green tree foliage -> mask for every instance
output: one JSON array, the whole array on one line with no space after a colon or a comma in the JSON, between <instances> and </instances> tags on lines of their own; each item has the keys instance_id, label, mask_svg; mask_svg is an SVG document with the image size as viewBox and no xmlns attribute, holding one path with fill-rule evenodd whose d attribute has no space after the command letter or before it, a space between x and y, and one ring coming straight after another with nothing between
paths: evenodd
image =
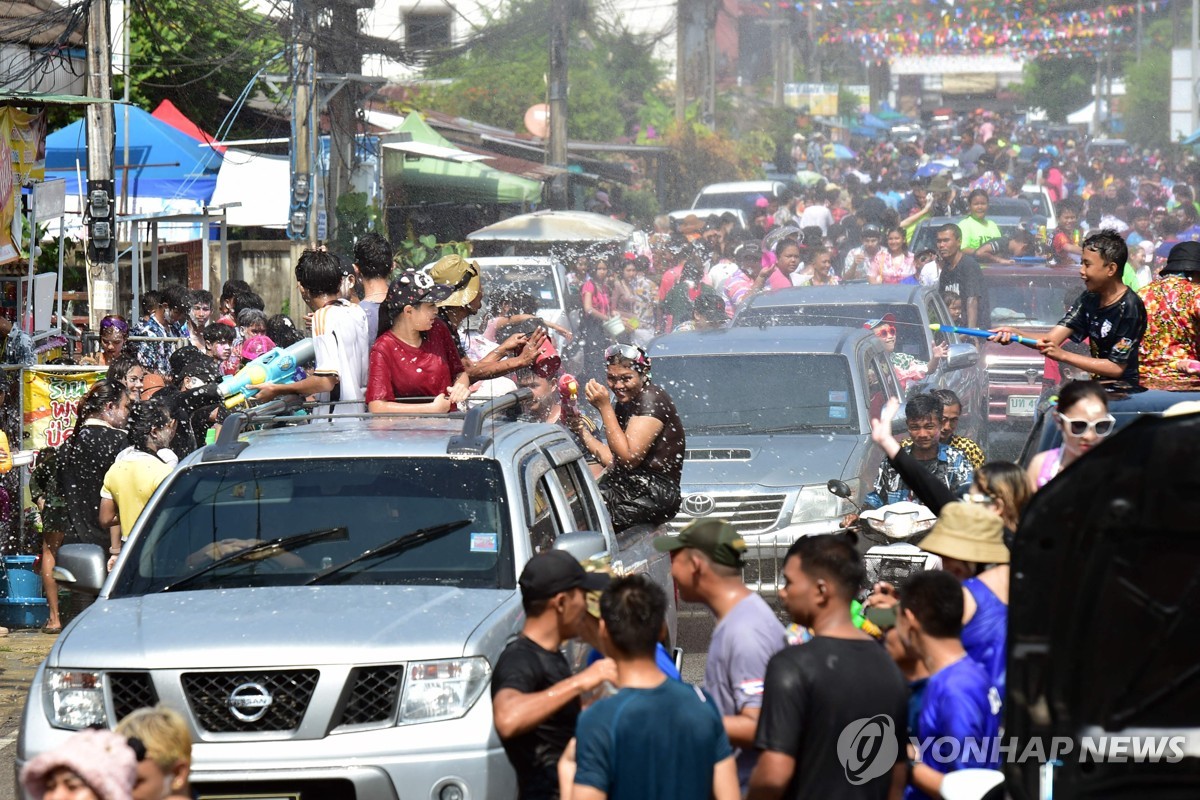
<instances>
[{"instance_id":1,"label":"green tree foliage","mask_svg":"<svg viewBox=\"0 0 1200 800\"><path fill-rule=\"evenodd\" d=\"M1140 64L1131 56L1126 63L1126 92L1123 111L1127 138L1145 147L1163 147L1170 143L1169 116L1171 75L1170 50L1174 30L1169 20L1157 20L1149 26L1143 45L1143 57Z\"/></svg>"},{"instance_id":2,"label":"green tree foliage","mask_svg":"<svg viewBox=\"0 0 1200 800\"><path fill-rule=\"evenodd\" d=\"M430 67L430 77L452 79L452 85L433 91L431 99L437 109L515 131L524 130L523 119L527 107L546 101L546 72L548 68L548 25L551 0L513 0L491 24L505 26L511 35L481 38L466 53ZM573 138L606 142L634 131L644 94L662 79L663 66L652 59L650 43L622 28L606 27L585 19L574 20L568 53L569 68L568 135Z\"/></svg>"},{"instance_id":3,"label":"green tree foliage","mask_svg":"<svg viewBox=\"0 0 1200 800\"><path fill-rule=\"evenodd\" d=\"M1068 115L1092 99L1095 63L1087 59L1043 58L1025 63L1023 82L1017 88L1023 101L1031 107L1044 109L1052 122L1063 123Z\"/></svg>"},{"instance_id":4,"label":"green tree foliage","mask_svg":"<svg viewBox=\"0 0 1200 800\"><path fill-rule=\"evenodd\" d=\"M243 0L134 0L131 9L131 100L140 107L152 110L162 99L169 99L201 127L213 132L225 117L229 105L219 97L237 98L254 75L286 47L276 22L252 11ZM118 97L124 89L118 77L113 90ZM280 71L285 72L286 62L280 61Z\"/></svg>"}]
</instances>

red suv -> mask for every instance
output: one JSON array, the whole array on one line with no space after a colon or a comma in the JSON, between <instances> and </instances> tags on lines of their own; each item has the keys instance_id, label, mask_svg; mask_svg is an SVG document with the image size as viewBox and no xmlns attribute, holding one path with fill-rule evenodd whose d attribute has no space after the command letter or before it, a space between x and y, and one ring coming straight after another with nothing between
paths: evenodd
<instances>
[{"instance_id":1,"label":"red suv","mask_svg":"<svg viewBox=\"0 0 1200 800\"><path fill-rule=\"evenodd\" d=\"M1077 267L1052 267L1039 263L1008 266L988 265L983 270L987 294L985 301L989 311L986 327L1012 326L1033 337L1042 338L1059 320L1084 289ZM1032 422L1045 381L1058 383L1057 369L1049 378L1045 375L1046 359L1035 350L1019 345L1005 346L987 341L983 349L984 361L988 376L988 420L990 426L1024 427Z\"/></svg>"}]
</instances>

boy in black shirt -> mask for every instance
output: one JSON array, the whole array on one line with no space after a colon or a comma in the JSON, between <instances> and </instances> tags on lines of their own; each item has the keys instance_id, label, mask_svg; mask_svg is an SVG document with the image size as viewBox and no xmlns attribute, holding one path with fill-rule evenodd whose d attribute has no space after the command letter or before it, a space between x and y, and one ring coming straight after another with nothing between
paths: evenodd
<instances>
[{"instance_id":1,"label":"boy in black shirt","mask_svg":"<svg viewBox=\"0 0 1200 800\"><path fill-rule=\"evenodd\" d=\"M598 591L609 585L608 575L588 572L566 551L551 550L535 555L526 565L519 580L526 620L519 637L508 645L497 661L491 683L494 724L516 773L520 800L556 800L559 796L557 762L573 736L581 708L580 697L605 681L616 682L616 667L612 659L601 659L574 676L560 649L563 643L578 634L586 609L585 591Z\"/></svg>"},{"instance_id":2,"label":"boy in black shirt","mask_svg":"<svg viewBox=\"0 0 1200 800\"><path fill-rule=\"evenodd\" d=\"M1085 285L1085 290L1049 334L1038 342L1037 349L1047 358L1088 371L1097 379L1108 379L1129 386L1138 386L1138 351L1147 326L1146 310L1140 297L1122 282L1122 274L1127 257L1127 245L1116 232L1105 229L1091 234L1083 241L1080 273ZM1078 342L1089 339L1090 356L1072 353L1061 348L1067 337ZM993 339L1007 345L1018 331L1011 328L999 328Z\"/></svg>"},{"instance_id":3,"label":"boy in black shirt","mask_svg":"<svg viewBox=\"0 0 1200 800\"><path fill-rule=\"evenodd\" d=\"M906 732L908 687L885 649L853 624L849 604L867 578L861 557L845 537L831 534L799 538L789 549L783 569L785 584L779 595L793 621L812 630L814 639L804 644L785 648L768 661L761 713L755 743L762 752L751 778L748 800L819 798L900 798L906 781Z\"/></svg>"}]
</instances>

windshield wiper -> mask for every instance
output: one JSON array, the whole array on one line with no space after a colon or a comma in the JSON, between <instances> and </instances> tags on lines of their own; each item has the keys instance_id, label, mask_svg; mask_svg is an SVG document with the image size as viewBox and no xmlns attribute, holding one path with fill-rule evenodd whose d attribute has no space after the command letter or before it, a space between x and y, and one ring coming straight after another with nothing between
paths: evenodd
<instances>
[{"instance_id":1,"label":"windshield wiper","mask_svg":"<svg viewBox=\"0 0 1200 800\"><path fill-rule=\"evenodd\" d=\"M323 582L328 578L341 573L352 566L366 560L397 554L411 547L419 545L456 531L470 524L474 520L466 518L414 530L387 542L376 548L368 550L345 562L325 569L314 576L303 585L311 585Z\"/></svg>"},{"instance_id":2,"label":"windshield wiper","mask_svg":"<svg viewBox=\"0 0 1200 800\"><path fill-rule=\"evenodd\" d=\"M348 530L344 525L339 527L327 528L296 535L284 536L262 542L235 552L219 559L188 575L162 588L160 592L167 592L179 589L190 584L199 578L223 566L243 561L252 560L255 556L274 550L289 552L297 547L315 542L333 538L347 538Z\"/></svg>"},{"instance_id":3,"label":"windshield wiper","mask_svg":"<svg viewBox=\"0 0 1200 800\"><path fill-rule=\"evenodd\" d=\"M855 430L853 426L847 425L810 425L799 423L789 425L779 426L759 430L754 432L761 434L792 433L798 432L811 433L819 433Z\"/></svg>"},{"instance_id":4,"label":"windshield wiper","mask_svg":"<svg viewBox=\"0 0 1200 800\"><path fill-rule=\"evenodd\" d=\"M746 422L738 422L734 423L725 423L695 426L691 430L692 433L699 434L710 432L730 430L744 430L750 428L750 423Z\"/></svg>"}]
</instances>

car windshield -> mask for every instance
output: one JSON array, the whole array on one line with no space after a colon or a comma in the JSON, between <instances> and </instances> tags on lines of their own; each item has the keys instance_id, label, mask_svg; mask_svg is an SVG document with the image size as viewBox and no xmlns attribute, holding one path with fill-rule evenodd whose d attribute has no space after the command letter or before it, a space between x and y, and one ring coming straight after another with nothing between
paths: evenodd
<instances>
[{"instance_id":1,"label":"car windshield","mask_svg":"<svg viewBox=\"0 0 1200 800\"><path fill-rule=\"evenodd\" d=\"M515 584L511 539L500 470L493 460L412 457L233 462L197 465L177 475L135 541L113 589L113 597L147 594L187 581L179 588L196 589L300 585L320 572L420 529L469 519L470 524L388 556L365 562L339 582L373 584L432 584L468 588L513 588ZM189 578L218 560L274 539L280 544Z\"/></svg>"},{"instance_id":2,"label":"car windshield","mask_svg":"<svg viewBox=\"0 0 1200 800\"><path fill-rule=\"evenodd\" d=\"M483 279L489 295L495 298L508 291L520 291L528 294L536 300L539 309L562 309L562 302L554 278L551 265L545 264L505 264L483 266Z\"/></svg>"},{"instance_id":3,"label":"car windshield","mask_svg":"<svg viewBox=\"0 0 1200 800\"><path fill-rule=\"evenodd\" d=\"M666 389L673 399L687 435L723 434L736 435L796 432L859 432L859 420L854 389L846 357L833 354L793 354L745 355L658 356L654 360L654 381Z\"/></svg>"},{"instance_id":4,"label":"car windshield","mask_svg":"<svg viewBox=\"0 0 1200 800\"><path fill-rule=\"evenodd\" d=\"M1071 276L1040 276L1035 278L991 276L985 272L990 308L990 321L988 327L1009 326L1053 327L1063 316L1068 307L1078 298L1081 289L1079 280L1072 271Z\"/></svg>"},{"instance_id":5,"label":"car windshield","mask_svg":"<svg viewBox=\"0 0 1200 800\"><path fill-rule=\"evenodd\" d=\"M928 342L929 332L916 305L903 303L847 303L843 304L815 304L799 306L764 306L748 308L737 317L736 325L752 327L763 326L833 326L864 329L871 321L882 319L886 314L892 314L896 319L897 338L896 351L910 354L923 361L929 360Z\"/></svg>"},{"instance_id":6,"label":"car windshield","mask_svg":"<svg viewBox=\"0 0 1200 800\"><path fill-rule=\"evenodd\" d=\"M914 232L913 239L909 246L910 253L919 253L925 250L936 250L936 239L937 229L947 222L957 222L964 217L955 217L957 218L934 224L920 224ZM1011 237L1014 232L1020 228L1019 220L1008 219L1003 221L997 220L995 215L989 209L988 219L996 223L1003 237Z\"/></svg>"},{"instance_id":7,"label":"car windshield","mask_svg":"<svg viewBox=\"0 0 1200 800\"><path fill-rule=\"evenodd\" d=\"M1049 217L1051 212L1046 195L1040 191L1023 191L1022 195L1024 199L1028 201L1032 207L1035 213L1042 216Z\"/></svg>"}]
</instances>

